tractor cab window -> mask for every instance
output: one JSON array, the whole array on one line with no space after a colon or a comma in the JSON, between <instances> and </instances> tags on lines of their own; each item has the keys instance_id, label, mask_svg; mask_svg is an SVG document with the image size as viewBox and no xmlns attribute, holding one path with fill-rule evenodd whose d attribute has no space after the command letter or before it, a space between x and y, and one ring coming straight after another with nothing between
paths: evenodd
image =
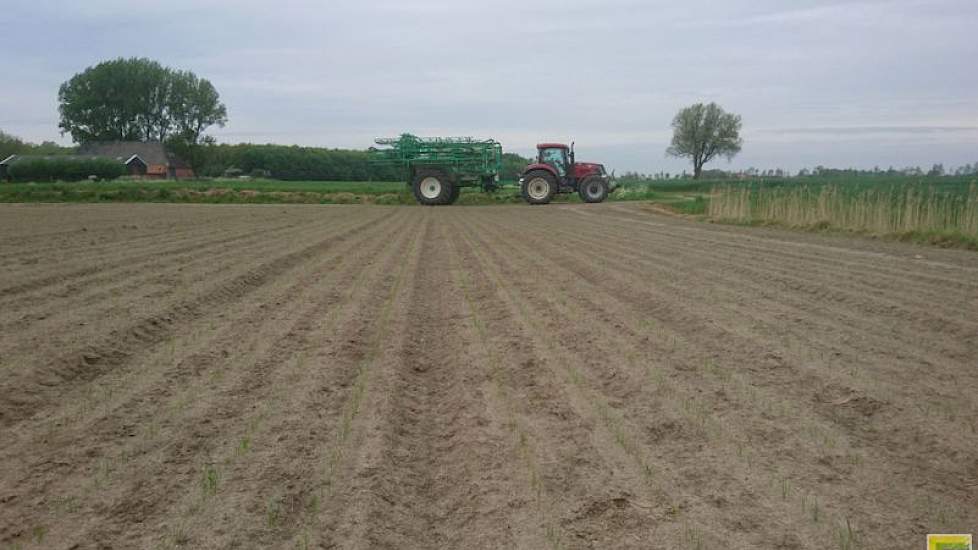
<instances>
[{"instance_id":1,"label":"tractor cab window","mask_svg":"<svg viewBox=\"0 0 978 550\"><path fill-rule=\"evenodd\" d=\"M557 171L558 175L562 177L566 175L567 167L566 149L562 148L546 148L541 150L540 157L540 162L550 165Z\"/></svg>"}]
</instances>

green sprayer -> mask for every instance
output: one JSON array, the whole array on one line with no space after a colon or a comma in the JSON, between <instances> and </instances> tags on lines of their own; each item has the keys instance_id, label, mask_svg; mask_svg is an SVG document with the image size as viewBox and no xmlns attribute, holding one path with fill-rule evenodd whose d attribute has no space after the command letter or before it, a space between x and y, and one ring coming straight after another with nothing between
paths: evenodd
<instances>
[{"instance_id":1,"label":"green sprayer","mask_svg":"<svg viewBox=\"0 0 978 550\"><path fill-rule=\"evenodd\" d=\"M369 148L370 162L378 164L391 164L403 167L405 177L419 203L429 205L453 204L458 197L461 188L480 186L484 192L497 189L502 160L502 148L500 143L492 139L478 140L471 138L422 138L409 134L403 134L397 138L381 138L374 141L383 148Z\"/></svg>"},{"instance_id":2,"label":"green sprayer","mask_svg":"<svg viewBox=\"0 0 978 550\"><path fill-rule=\"evenodd\" d=\"M499 188L499 175L502 164L502 148L500 143L492 139L480 140L467 137L439 138L423 138L403 133L400 137L375 139L378 146L369 148L369 159L372 164L402 167L404 177L418 202L425 205L446 205L456 202L462 187L479 187L488 193ZM573 146L556 143L542 143L537 146L537 158L521 172L520 185L521 195L529 204L547 204L558 193L578 192L584 202L602 202L612 188L612 182L603 165L595 163L576 162Z\"/></svg>"}]
</instances>

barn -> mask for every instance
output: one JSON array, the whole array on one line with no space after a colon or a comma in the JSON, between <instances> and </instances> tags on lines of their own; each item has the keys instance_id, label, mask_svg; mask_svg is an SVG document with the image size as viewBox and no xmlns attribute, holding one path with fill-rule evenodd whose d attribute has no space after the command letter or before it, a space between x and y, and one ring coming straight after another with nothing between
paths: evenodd
<instances>
[{"instance_id":1,"label":"barn","mask_svg":"<svg viewBox=\"0 0 978 550\"><path fill-rule=\"evenodd\" d=\"M126 165L131 176L143 177L157 179L171 179L190 178L194 177L193 171L189 165L167 150L164 144L160 142L117 141L119 142L96 142L83 145L79 148L78 155L112 158Z\"/></svg>"}]
</instances>

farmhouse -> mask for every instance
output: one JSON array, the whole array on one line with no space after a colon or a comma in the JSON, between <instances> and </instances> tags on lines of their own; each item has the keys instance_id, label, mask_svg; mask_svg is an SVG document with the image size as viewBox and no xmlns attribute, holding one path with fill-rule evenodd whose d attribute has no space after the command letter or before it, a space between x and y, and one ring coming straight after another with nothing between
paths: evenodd
<instances>
[{"instance_id":1,"label":"farmhouse","mask_svg":"<svg viewBox=\"0 0 978 550\"><path fill-rule=\"evenodd\" d=\"M143 176L149 178L170 179L189 178L195 176L190 166L167 150L162 142L143 142L127 141L125 142L102 142L83 145L79 148L79 155L101 157L114 159L126 165L131 176Z\"/></svg>"}]
</instances>

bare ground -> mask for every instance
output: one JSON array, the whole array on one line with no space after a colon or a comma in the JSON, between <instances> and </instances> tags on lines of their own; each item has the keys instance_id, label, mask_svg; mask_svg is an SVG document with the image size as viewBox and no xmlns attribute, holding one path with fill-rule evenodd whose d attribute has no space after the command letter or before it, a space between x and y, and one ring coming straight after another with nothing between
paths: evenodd
<instances>
[{"instance_id":1,"label":"bare ground","mask_svg":"<svg viewBox=\"0 0 978 550\"><path fill-rule=\"evenodd\" d=\"M142 205L0 206L0 546L18 548L659 548L908 549L922 547L927 532L978 532L978 254L891 243L692 223L619 204L470 208Z\"/></svg>"}]
</instances>

